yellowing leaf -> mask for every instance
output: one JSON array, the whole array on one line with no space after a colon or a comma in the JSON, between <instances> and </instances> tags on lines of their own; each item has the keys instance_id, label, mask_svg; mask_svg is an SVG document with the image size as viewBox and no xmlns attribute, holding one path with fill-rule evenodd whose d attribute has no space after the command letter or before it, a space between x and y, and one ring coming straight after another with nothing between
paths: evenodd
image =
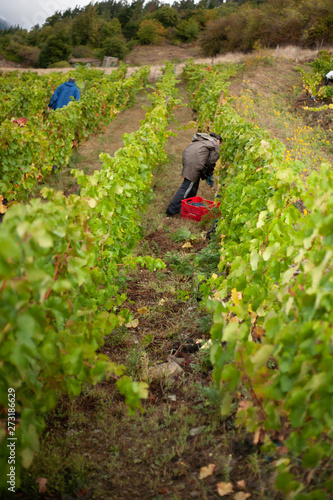
<instances>
[{"instance_id":1,"label":"yellowing leaf","mask_svg":"<svg viewBox=\"0 0 333 500\"><path fill-rule=\"evenodd\" d=\"M7 210L7 207L1 203L3 202L1 200L0 205L0 214L4 214Z\"/></svg>"},{"instance_id":2,"label":"yellowing leaf","mask_svg":"<svg viewBox=\"0 0 333 500\"><path fill-rule=\"evenodd\" d=\"M217 484L217 491L219 495L220 496L224 496L228 495L233 492L233 487L232 483L221 482Z\"/></svg>"},{"instance_id":3,"label":"yellowing leaf","mask_svg":"<svg viewBox=\"0 0 333 500\"><path fill-rule=\"evenodd\" d=\"M97 206L97 200L93 198L87 198L87 202L89 206L89 207L94 208Z\"/></svg>"},{"instance_id":4,"label":"yellowing leaf","mask_svg":"<svg viewBox=\"0 0 333 500\"><path fill-rule=\"evenodd\" d=\"M233 288L231 292L232 296L232 299L235 304L235 305L239 305L239 302L238 293L236 289L237 288Z\"/></svg>"},{"instance_id":5,"label":"yellowing leaf","mask_svg":"<svg viewBox=\"0 0 333 500\"><path fill-rule=\"evenodd\" d=\"M241 492L237 492L234 497L234 500L245 500L250 497L251 497L251 494L250 493L246 493L242 491Z\"/></svg>"},{"instance_id":6,"label":"yellowing leaf","mask_svg":"<svg viewBox=\"0 0 333 500\"><path fill-rule=\"evenodd\" d=\"M146 307L141 307L143 308L138 308L137 311L139 314L147 314L148 312L148 308Z\"/></svg>"},{"instance_id":7,"label":"yellowing leaf","mask_svg":"<svg viewBox=\"0 0 333 500\"><path fill-rule=\"evenodd\" d=\"M126 326L128 328L137 328L139 324L139 320L138 319L134 319L132 320L124 326Z\"/></svg>"},{"instance_id":8,"label":"yellowing leaf","mask_svg":"<svg viewBox=\"0 0 333 500\"><path fill-rule=\"evenodd\" d=\"M239 319L236 315L234 316L230 319L229 323L233 323L235 322L239 323L240 321Z\"/></svg>"},{"instance_id":9,"label":"yellowing leaf","mask_svg":"<svg viewBox=\"0 0 333 500\"><path fill-rule=\"evenodd\" d=\"M219 276L215 273L212 274L212 279L216 280L218 277Z\"/></svg>"},{"instance_id":10,"label":"yellowing leaf","mask_svg":"<svg viewBox=\"0 0 333 500\"><path fill-rule=\"evenodd\" d=\"M183 248L192 248L192 244L190 242L186 242L182 247Z\"/></svg>"},{"instance_id":11,"label":"yellowing leaf","mask_svg":"<svg viewBox=\"0 0 333 500\"><path fill-rule=\"evenodd\" d=\"M208 466L204 466L200 468L199 480L202 480L212 475L214 471L215 467L215 464L209 464Z\"/></svg>"}]
</instances>

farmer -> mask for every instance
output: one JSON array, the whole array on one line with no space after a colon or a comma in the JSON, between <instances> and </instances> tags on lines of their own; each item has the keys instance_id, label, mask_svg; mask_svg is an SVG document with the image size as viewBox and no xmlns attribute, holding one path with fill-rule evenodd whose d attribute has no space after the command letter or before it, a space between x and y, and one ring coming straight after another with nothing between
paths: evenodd
<instances>
[{"instance_id":1,"label":"farmer","mask_svg":"<svg viewBox=\"0 0 333 500\"><path fill-rule=\"evenodd\" d=\"M181 174L184 178L184 181L174 196L166 211L166 215L170 217L181 213L181 200L196 196L198 190L200 179L205 179L210 186L214 186L212 177L216 162L219 157L219 151L222 140L220 135L213 133L197 133L193 136L191 144L184 149L182 157L183 169Z\"/></svg>"},{"instance_id":2,"label":"farmer","mask_svg":"<svg viewBox=\"0 0 333 500\"><path fill-rule=\"evenodd\" d=\"M333 80L333 71L331 71L327 73L325 77L325 84L323 85L327 86L331 81L332 84Z\"/></svg>"},{"instance_id":3,"label":"farmer","mask_svg":"<svg viewBox=\"0 0 333 500\"><path fill-rule=\"evenodd\" d=\"M57 87L51 98L48 107L48 111L53 108L53 110L67 106L71 99L69 98L74 97L74 99L78 101L80 98L80 92L78 88L75 83L75 78L70 77L68 81L64 83Z\"/></svg>"}]
</instances>

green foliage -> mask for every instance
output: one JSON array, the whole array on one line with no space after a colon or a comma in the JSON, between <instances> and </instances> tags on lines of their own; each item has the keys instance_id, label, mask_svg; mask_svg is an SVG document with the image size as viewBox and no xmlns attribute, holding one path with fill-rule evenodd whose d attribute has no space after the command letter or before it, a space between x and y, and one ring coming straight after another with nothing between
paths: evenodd
<instances>
[{"instance_id":1,"label":"green foliage","mask_svg":"<svg viewBox=\"0 0 333 500\"><path fill-rule=\"evenodd\" d=\"M328 86L322 86L321 84L327 73L332 70L333 66L333 56L325 50L319 52L317 59L311 63L311 65L314 71L313 73L308 73L299 67L298 70L302 74L303 86L308 93L313 97L326 100L326 102L333 102L333 91L332 87Z\"/></svg>"},{"instance_id":2,"label":"green foliage","mask_svg":"<svg viewBox=\"0 0 333 500\"><path fill-rule=\"evenodd\" d=\"M162 7L153 12L152 17L152 18L156 19L166 28L171 27L175 27L179 21L179 17L177 11L173 8L167 5L163 5Z\"/></svg>"},{"instance_id":3,"label":"green foliage","mask_svg":"<svg viewBox=\"0 0 333 500\"><path fill-rule=\"evenodd\" d=\"M54 35L47 39L46 45L41 51L39 56L38 65L43 68L47 67L51 64L60 61L67 60L70 54L70 47L68 41L58 36Z\"/></svg>"},{"instance_id":4,"label":"green foliage","mask_svg":"<svg viewBox=\"0 0 333 500\"><path fill-rule=\"evenodd\" d=\"M78 69L68 74L76 77L79 88L85 86L85 90L79 102L70 102L68 106L46 115L45 110L48 100L53 91L63 80L63 74L54 74L41 77L35 74L25 74L21 76L14 72L0 80L8 97L0 114L3 118L8 117L0 126L0 171L1 175L0 186L0 193L9 200L27 199L32 187L42 180L52 169L52 165L62 167L68 164L74 146L78 144L110 123L120 109L131 104L137 91L141 89L147 77L148 71L147 66L123 82L127 68L123 66L109 76L98 70ZM11 115L28 117L28 121L22 126L8 119Z\"/></svg>"},{"instance_id":5,"label":"green foliage","mask_svg":"<svg viewBox=\"0 0 333 500\"><path fill-rule=\"evenodd\" d=\"M149 198L152 171L158 162L166 160L163 146L171 132L166 130L173 107L178 104L174 67L169 64L157 89L151 96L153 107L148 111L138 131L123 137L124 147L112 157L102 153L103 166L90 177L81 172L74 172L81 186L81 196L65 196L45 187L41 193L44 199L32 199L28 205L17 204L9 208L0 227L0 327L2 334L0 341L0 408L8 408L8 388L15 390L15 409L20 415L20 424L16 429L16 486L19 486L20 468L29 466L39 446L39 436L44 424L43 415L54 407L59 393L67 393L72 398L80 393L83 382L95 384L107 376L117 379L117 385L129 406L131 412L140 407L140 398L148 396L146 384L132 381L124 374L124 367L115 365L107 356L95 352L103 345L105 336L129 319L129 311L120 309L126 297L119 290L123 283L118 269L138 264L145 265L152 270L163 267L163 263L150 257L133 258L132 253L141 235L140 226L140 215ZM8 455L6 434L1 429L0 456L1 471L0 488L7 489ZM130 81L136 92L140 87L138 78ZM148 70L143 68L139 73L142 79ZM116 82L107 82L112 88ZM127 81L127 93L131 92Z\"/></svg>"},{"instance_id":6,"label":"green foliage","mask_svg":"<svg viewBox=\"0 0 333 500\"><path fill-rule=\"evenodd\" d=\"M200 30L199 24L192 16L190 19L181 21L178 25L176 29L177 36L182 40L185 41L190 42L194 40L199 36Z\"/></svg>"},{"instance_id":7,"label":"green foliage","mask_svg":"<svg viewBox=\"0 0 333 500\"><path fill-rule=\"evenodd\" d=\"M277 486L287 498L330 498L330 488L321 483L309 489L307 485L295 480L292 471L294 457L302 461L304 467L318 467L331 459L333 449L331 389L333 381L331 357L332 346L331 325L332 318L333 242L330 231L333 203L333 178L331 165L323 164L319 172L314 172L304 181L294 174L304 170L304 164L284 159L284 146L250 123L239 117L230 104L224 82L229 68L213 69L214 77L208 79L204 67L189 65L185 72L189 80L189 90L193 92L193 104L200 112L200 124L208 124L222 135L221 161L228 166L228 174L223 180L224 185L220 203L221 216L217 231L221 238L219 276L214 275L201 287L214 318L214 324L211 331L214 344L209 355L215 367L214 377L217 387L223 387L222 414L227 414L240 384L245 384L251 399L237 412L237 424L265 434L265 446L277 439L287 448L289 456L278 461ZM213 92L217 83L225 98L218 108L218 93ZM300 199L306 208L299 210L296 206ZM227 343L226 350L221 347L222 341Z\"/></svg>"},{"instance_id":8,"label":"green foliage","mask_svg":"<svg viewBox=\"0 0 333 500\"><path fill-rule=\"evenodd\" d=\"M175 232L170 234L170 238L177 243L186 241L190 239L191 239L191 232L189 229L180 227Z\"/></svg>"},{"instance_id":9,"label":"green foliage","mask_svg":"<svg viewBox=\"0 0 333 500\"><path fill-rule=\"evenodd\" d=\"M124 58L128 52L128 49L125 38L122 36L113 36L105 39L103 43L102 56L109 56L116 57L120 59Z\"/></svg>"},{"instance_id":10,"label":"green foliage","mask_svg":"<svg viewBox=\"0 0 333 500\"><path fill-rule=\"evenodd\" d=\"M141 44L145 45L146 44L150 44L159 45L163 43L165 36L166 32L164 27L158 20L154 19L148 19L141 22L137 35L138 38Z\"/></svg>"}]
</instances>

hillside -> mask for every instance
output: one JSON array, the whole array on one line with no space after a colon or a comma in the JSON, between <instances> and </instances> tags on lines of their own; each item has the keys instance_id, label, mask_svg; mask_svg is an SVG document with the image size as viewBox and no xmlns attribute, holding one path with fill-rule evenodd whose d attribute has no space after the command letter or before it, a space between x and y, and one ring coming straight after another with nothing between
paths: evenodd
<instances>
[{"instance_id":1,"label":"hillside","mask_svg":"<svg viewBox=\"0 0 333 500\"><path fill-rule=\"evenodd\" d=\"M112 56L124 60L137 45L152 45L158 47L167 42L170 46L179 47L186 43L188 53L192 52L192 44L196 44L195 52L207 57L215 56L231 52L252 52L259 44L268 48L284 47L288 45L295 45L301 48L318 49L333 42L332 25L333 6L331 0L283 0L264 0L232 1L212 0L206 4L192 0L182 0L171 5L160 3L134 1L131 4L121 1L100 1L82 8L77 7L55 12L47 18L42 26L34 26L29 32L16 26L0 32L0 57L27 66L43 68L68 66L70 58L94 57L102 61L104 56Z\"/></svg>"}]
</instances>

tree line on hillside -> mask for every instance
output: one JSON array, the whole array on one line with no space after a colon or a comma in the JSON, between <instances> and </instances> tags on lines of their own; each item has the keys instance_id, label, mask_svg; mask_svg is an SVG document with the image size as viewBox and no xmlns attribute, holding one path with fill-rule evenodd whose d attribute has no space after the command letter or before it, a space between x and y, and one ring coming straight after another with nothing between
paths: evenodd
<instances>
[{"instance_id":1,"label":"tree line on hillside","mask_svg":"<svg viewBox=\"0 0 333 500\"><path fill-rule=\"evenodd\" d=\"M200 0L198 4L193 0L185 0L175 1L171 6L157 0L134 0L131 4L124 0L104 0L81 8L68 9L62 12L58 11L48 18L42 26L36 25L29 31L16 26L5 30L0 30L0 57L29 66L44 67L59 67L68 64L68 58L96 57L101 60L106 55L123 59L135 44L162 44L166 41L175 45L182 43L198 43L203 55L212 56L229 51L251 51L255 43L260 42L262 46L271 47L278 45L294 44L304 47L316 47L333 42L333 0L226 0Z\"/></svg>"}]
</instances>

